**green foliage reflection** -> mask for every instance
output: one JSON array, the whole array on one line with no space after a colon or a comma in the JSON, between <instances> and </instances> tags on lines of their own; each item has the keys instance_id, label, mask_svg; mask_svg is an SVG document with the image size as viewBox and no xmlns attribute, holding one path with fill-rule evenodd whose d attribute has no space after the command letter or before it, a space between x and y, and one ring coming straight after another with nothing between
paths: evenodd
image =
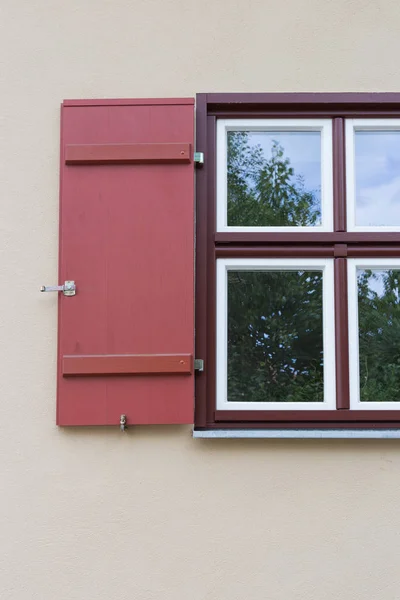
<instances>
[{"instance_id":1,"label":"green foliage reflection","mask_svg":"<svg viewBox=\"0 0 400 600\"><path fill-rule=\"evenodd\" d=\"M228 132L228 225L233 226L311 226L320 224L320 211L316 191L306 191L304 177L299 173L295 173L288 158L284 154L284 148L276 141L272 143L270 160L266 158L260 145L255 146L250 144L249 134L245 132Z\"/></svg>"},{"instance_id":2,"label":"green foliage reflection","mask_svg":"<svg viewBox=\"0 0 400 600\"><path fill-rule=\"evenodd\" d=\"M322 272L314 271L228 271L228 401L310 402L323 402L322 297Z\"/></svg>"},{"instance_id":3,"label":"green foliage reflection","mask_svg":"<svg viewBox=\"0 0 400 600\"><path fill-rule=\"evenodd\" d=\"M375 271L367 270L359 270L358 275L359 339L360 365L360 400L367 402L400 401L400 298L399 293L400 271L396 270Z\"/></svg>"}]
</instances>

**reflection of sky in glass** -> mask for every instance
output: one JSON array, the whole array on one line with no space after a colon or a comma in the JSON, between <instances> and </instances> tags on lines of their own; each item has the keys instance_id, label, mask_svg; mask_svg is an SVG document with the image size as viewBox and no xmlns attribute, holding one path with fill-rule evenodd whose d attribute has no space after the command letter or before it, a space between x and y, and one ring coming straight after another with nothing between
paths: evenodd
<instances>
[{"instance_id":1,"label":"reflection of sky in glass","mask_svg":"<svg viewBox=\"0 0 400 600\"><path fill-rule=\"evenodd\" d=\"M290 159L290 165L294 170L295 177L301 175L304 179L305 191L314 192L317 202L318 209L320 210L321 184L321 135L319 131L302 132L298 131L290 132L278 132L258 131L256 132L249 132L249 141L252 146L260 145L267 160L271 159L271 149L274 141L278 142L284 149L284 157Z\"/></svg>"},{"instance_id":2,"label":"reflection of sky in glass","mask_svg":"<svg viewBox=\"0 0 400 600\"><path fill-rule=\"evenodd\" d=\"M384 294L384 278L386 271L379 270L375 270L363 269L359 268L361 269L357 269L357 278L361 278L365 273L366 271L370 271L371 275L368 280L368 286L369 290L378 294L378 297L382 297Z\"/></svg>"},{"instance_id":3,"label":"reflection of sky in glass","mask_svg":"<svg viewBox=\"0 0 400 600\"><path fill-rule=\"evenodd\" d=\"M371 273L368 280L368 289L372 292L376 293L380 299L385 295L385 290L384 285L387 275L388 271L390 271L395 274L400 278L400 271L395 270L384 270L370 269L359 268L357 271L357 278L361 278L367 271ZM396 292L393 289L392 292Z\"/></svg>"},{"instance_id":4,"label":"reflection of sky in glass","mask_svg":"<svg viewBox=\"0 0 400 600\"><path fill-rule=\"evenodd\" d=\"M400 131L355 131L355 168L356 190L356 225L373 226L400 225Z\"/></svg>"}]
</instances>

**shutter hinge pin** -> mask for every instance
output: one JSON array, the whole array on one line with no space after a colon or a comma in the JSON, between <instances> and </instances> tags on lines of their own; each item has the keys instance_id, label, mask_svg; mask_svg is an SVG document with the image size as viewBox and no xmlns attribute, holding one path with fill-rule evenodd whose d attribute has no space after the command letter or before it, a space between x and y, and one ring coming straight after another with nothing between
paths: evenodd
<instances>
[{"instance_id":1,"label":"shutter hinge pin","mask_svg":"<svg viewBox=\"0 0 400 600\"><path fill-rule=\"evenodd\" d=\"M120 424L119 422L120 428L120 429L122 432L126 431L127 427L127 419L125 414L121 414L120 419Z\"/></svg>"},{"instance_id":2,"label":"shutter hinge pin","mask_svg":"<svg viewBox=\"0 0 400 600\"><path fill-rule=\"evenodd\" d=\"M194 162L198 164L204 164L204 153L202 152L195 152L194 155Z\"/></svg>"},{"instance_id":3,"label":"shutter hinge pin","mask_svg":"<svg viewBox=\"0 0 400 600\"><path fill-rule=\"evenodd\" d=\"M195 359L194 362L194 369L201 372L204 371L204 360L202 359Z\"/></svg>"}]
</instances>

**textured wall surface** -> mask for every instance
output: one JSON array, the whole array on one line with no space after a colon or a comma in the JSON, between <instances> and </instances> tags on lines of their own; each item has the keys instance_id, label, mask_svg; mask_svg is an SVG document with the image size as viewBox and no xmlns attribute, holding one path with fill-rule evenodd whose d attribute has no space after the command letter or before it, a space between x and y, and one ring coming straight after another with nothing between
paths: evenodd
<instances>
[{"instance_id":1,"label":"textured wall surface","mask_svg":"<svg viewBox=\"0 0 400 600\"><path fill-rule=\"evenodd\" d=\"M59 109L62 98L194 95L206 91L399 91L400 77L397 61L400 49L400 9L397 0L370 2L342 0L232 0L90 0L63 2L48 0L3 0L0 7L0 316L0 600L153 600L337 600L397 600L400 541L400 443L395 441L192 441L189 428L133 428L124 436L116 430L58 430L55 425L56 296L37 293L41 284L54 284L57 280Z\"/></svg>"}]
</instances>

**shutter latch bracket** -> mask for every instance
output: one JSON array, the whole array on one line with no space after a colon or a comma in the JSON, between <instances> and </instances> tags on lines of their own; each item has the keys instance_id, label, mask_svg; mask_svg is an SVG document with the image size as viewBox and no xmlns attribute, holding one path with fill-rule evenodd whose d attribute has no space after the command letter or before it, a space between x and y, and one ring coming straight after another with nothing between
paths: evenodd
<instances>
[{"instance_id":1,"label":"shutter latch bracket","mask_svg":"<svg viewBox=\"0 0 400 600\"><path fill-rule=\"evenodd\" d=\"M43 292L62 292L64 296L74 296L76 293L76 285L74 281L65 281L64 285L56 286L41 286L40 291Z\"/></svg>"}]
</instances>

